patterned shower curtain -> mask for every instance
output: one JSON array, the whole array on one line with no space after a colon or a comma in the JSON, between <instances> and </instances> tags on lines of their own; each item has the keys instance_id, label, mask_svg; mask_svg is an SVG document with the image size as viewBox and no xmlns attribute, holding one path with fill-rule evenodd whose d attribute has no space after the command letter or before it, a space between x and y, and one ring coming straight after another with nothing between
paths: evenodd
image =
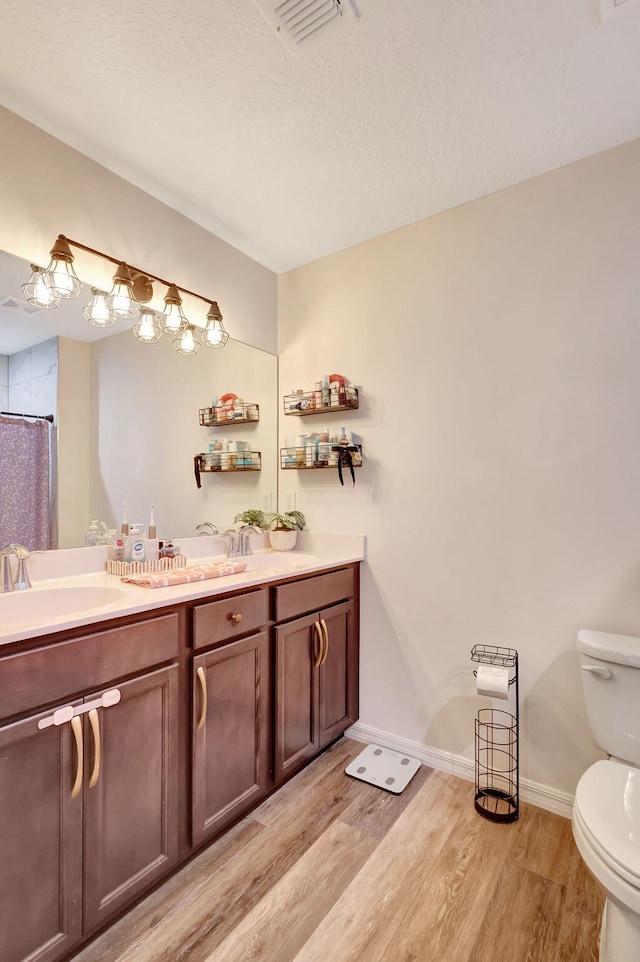
<instances>
[{"instance_id":1,"label":"patterned shower curtain","mask_svg":"<svg viewBox=\"0 0 640 962\"><path fill-rule=\"evenodd\" d=\"M51 452L50 447L52 426L49 421L41 420L28 421L23 419L0 416L0 549L10 543L21 543L30 550L49 550L52 546L51 489L50 477L51 463Z\"/></svg>"}]
</instances>

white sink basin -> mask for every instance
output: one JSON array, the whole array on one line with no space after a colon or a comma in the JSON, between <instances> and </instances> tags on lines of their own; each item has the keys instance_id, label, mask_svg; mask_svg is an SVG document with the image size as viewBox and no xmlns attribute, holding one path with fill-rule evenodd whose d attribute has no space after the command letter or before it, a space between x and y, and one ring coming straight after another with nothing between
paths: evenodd
<instances>
[{"instance_id":1,"label":"white sink basin","mask_svg":"<svg viewBox=\"0 0 640 962\"><path fill-rule=\"evenodd\" d=\"M245 561L247 565L247 570L260 569L276 570L280 571L295 570L299 568L315 564L317 560L313 555L307 554L300 552L279 552L275 551L271 553L258 554L250 555L239 560Z\"/></svg>"},{"instance_id":2,"label":"white sink basin","mask_svg":"<svg viewBox=\"0 0 640 962\"><path fill-rule=\"evenodd\" d=\"M28 589L0 594L0 622L5 624L38 620L82 613L109 605L124 598L126 592L119 588L100 586L67 586L58 588Z\"/></svg>"}]
</instances>

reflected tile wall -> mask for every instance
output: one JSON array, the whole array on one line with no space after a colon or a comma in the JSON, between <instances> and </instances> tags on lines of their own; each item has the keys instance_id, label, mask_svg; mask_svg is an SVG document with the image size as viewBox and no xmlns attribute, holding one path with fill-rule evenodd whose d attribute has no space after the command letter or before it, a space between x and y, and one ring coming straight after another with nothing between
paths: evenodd
<instances>
[{"instance_id":1,"label":"reflected tile wall","mask_svg":"<svg viewBox=\"0 0 640 962\"><path fill-rule=\"evenodd\" d=\"M8 394L7 403L13 412L40 415L57 414L58 348L57 338L52 338L32 347L8 356Z\"/></svg>"}]
</instances>

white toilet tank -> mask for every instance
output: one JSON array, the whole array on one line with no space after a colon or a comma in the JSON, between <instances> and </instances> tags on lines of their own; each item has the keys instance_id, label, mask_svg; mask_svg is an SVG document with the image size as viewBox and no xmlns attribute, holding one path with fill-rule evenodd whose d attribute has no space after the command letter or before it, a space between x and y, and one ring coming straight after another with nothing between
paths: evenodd
<instances>
[{"instance_id":1,"label":"white toilet tank","mask_svg":"<svg viewBox=\"0 0 640 962\"><path fill-rule=\"evenodd\" d=\"M580 656L581 672L590 727L597 743L608 754L640 767L640 638L581 629L578 635L577 645Z\"/></svg>"}]
</instances>

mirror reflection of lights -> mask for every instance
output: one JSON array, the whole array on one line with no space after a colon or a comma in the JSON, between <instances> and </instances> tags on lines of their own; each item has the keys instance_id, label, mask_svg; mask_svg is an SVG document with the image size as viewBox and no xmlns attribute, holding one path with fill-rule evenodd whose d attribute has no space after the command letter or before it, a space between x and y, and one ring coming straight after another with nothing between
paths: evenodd
<instances>
[{"instance_id":1,"label":"mirror reflection of lights","mask_svg":"<svg viewBox=\"0 0 640 962\"><path fill-rule=\"evenodd\" d=\"M102 252L60 235L51 249L51 261L46 269L32 263L30 277L21 287L27 301L40 308L53 309L59 305L60 300L76 297L83 286L75 271L71 246L117 265L113 278L113 286L109 294L92 286L90 300L82 311L88 323L99 328L112 327L116 321L139 319L132 330L138 340L150 344L159 340L163 333L174 335L174 346L179 353L189 355L197 353L201 344L211 348L224 347L229 339L217 302L165 280L149 272L133 267ZM181 292L203 302L208 306L205 325L199 329L198 340L195 335L196 327L183 311ZM165 307L161 314L142 306L153 298L153 281L168 288L164 299Z\"/></svg>"}]
</instances>

